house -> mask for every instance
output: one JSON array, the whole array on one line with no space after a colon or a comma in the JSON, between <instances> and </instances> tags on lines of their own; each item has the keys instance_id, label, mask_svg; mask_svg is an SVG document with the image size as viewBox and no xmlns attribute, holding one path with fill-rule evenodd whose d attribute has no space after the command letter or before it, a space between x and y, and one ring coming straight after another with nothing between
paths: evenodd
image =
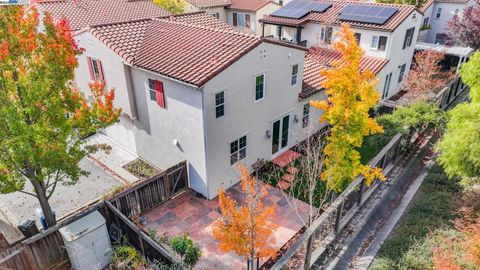
<instances>
[{"instance_id":1,"label":"house","mask_svg":"<svg viewBox=\"0 0 480 270\"><path fill-rule=\"evenodd\" d=\"M69 21L71 29L74 33L90 25L114 22L147 18L170 15L171 13L167 11L155 4L150 0L41 0L34 3L42 17L45 12L49 12L56 21L66 17Z\"/></svg>"},{"instance_id":2,"label":"house","mask_svg":"<svg viewBox=\"0 0 480 270\"><path fill-rule=\"evenodd\" d=\"M259 35L262 33L259 20L280 8L280 5L270 0L186 0L185 11L188 12L204 11L220 20L233 26L238 30L242 32L253 33Z\"/></svg>"},{"instance_id":3,"label":"house","mask_svg":"<svg viewBox=\"0 0 480 270\"><path fill-rule=\"evenodd\" d=\"M424 14L422 22L422 30L417 38L421 42L438 44L442 45L445 44L445 39L447 31L447 23L455 16L462 16L463 10L467 7L475 4L475 0L429 0L420 9Z\"/></svg>"},{"instance_id":4,"label":"house","mask_svg":"<svg viewBox=\"0 0 480 270\"><path fill-rule=\"evenodd\" d=\"M167 168L184 160L189 161L189 186L209 199L215 198L220 187L228 188L238 181L236 166L237 161L250 166L259 159L271 160L317 131L322 127L318 120L321 112L305 110L305 106L310 99L323 99L325 94L319 93L299 101L302 85L305 51L303 47L232 30L230 26L205 13L205 12L158 18L135 20L91 26L75 36L80 46L86 49L76 70L76 82L80 90L89 97L88 83L94 79L105 79L108 88L116 88L115 106L121 107L123 113L119 123L105 130L108 136L159 168ZM206 22L217 27L206 26Z\"/></svg>"},{"instance_id":5,"label":"house","mask_svg":"<svg viewBox=\"0 0 480 270\"><path fill-rule=\"evenodd\" d=\"M260 20L263 24L273 26L271 32L264 31L262 36L272 36L278 39L308 47L319 47L330 48L336 37L335 33L339 31L341 23L348 23L355 34L360 46L364 51L366 56L380 58L388 61L378 73L379 81L377 88L384 100L396 94L400 89L403 81L409 72L414 52L414 47L421 23L422 13L412 5L405 5L387 4L353 1L332 0L306 1L295 0L290 2L277 11Z\"/></svg>"}]
</instances>

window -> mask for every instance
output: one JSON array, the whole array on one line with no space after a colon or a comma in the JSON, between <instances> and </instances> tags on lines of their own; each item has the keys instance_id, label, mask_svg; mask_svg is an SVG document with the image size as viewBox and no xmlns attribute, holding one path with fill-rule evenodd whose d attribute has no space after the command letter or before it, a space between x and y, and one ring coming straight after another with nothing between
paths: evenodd
<instances>
[{"instance_id":1,"label":"window","mask_svg":"<svg viewBox=\"0 0 480 270\"><path fill-rule=\"evenodd\" d=\"M404 77L406 66L406 64L402 64L404 65L400 66L400 70L399 74L398 83L402 82Z\"/></svg>"},{"instance_id":2,"label":"window","mask_svg":"<svg viewBox=\"0 0 480 270\"><path fill-rule=\"evenodd\" d=\"M296 64L292 66L291 84L293 86L297 84L298 76L298 64Z\"/></svg>"},{"instance_id":3,"label":"window","mask_svg":"<svg viewBox=\"0 0 480 270\"><path fill-rule=\"evenodd\" d=\"M283 6L283 0L279 0L279 5L282 6Z\"/></svg>"},{"instance_id":4,"label":"window","mask_svg":"<svg viewBox=\"0 0 480 270\"><path fill-rule=\"evenodd\" d=\"M246 157L247 138L248 137L244 136L230 143L230 164L233 165L239 161L242 160Z\"/></svg>"},{"instance_id":5,"label":"window","mask_svg":"<svg viewBox=\"0 0 480 270\"><path fill-rule=\"evenodd\" d=\"M265 86L265 81L264 83L265 75L266 74L262 74L255 77L255 102L264 98Z\"/></svg>"},{"instance_id":6,"label":"window","mask_svg":"<svg viewBox=\"0 0 480 270\"><path fill-rule=\"evenodd\" d=\"M407 48L405 47L410 47L412 43L413 37L413 36L415 29L414 27L407 29L405 36L403 45L403 49Z\"/></svg>"},{"instance_id":7,"label":"window","mask_svg":"<svg viewBox=\"0 0 480 270\"><path fill-rule=\"evenodd\" d=\"M92 80L104 80L102 65L100 60L96 58L88 57L87 58L87 62L91 79Z\"/></svg>"},{"instance_id":8,"label":"window","mask_svg":"<svg viewBox=\"0 0 480 270\"><path fill-rule=\"evenodd\" d=\"M333 29L332 27L326 27L325 30L325 36L324 43L327 44L331 44Z\"/></svg>"},{"instance_id":9,"label":"window","mask_svg":"<svg viewBox=\"0 0 480 270\"><path fill-rule=\"evenodd\" d=\"M454 14L454 15L458 16L460 10L459 9L455 9Z\"/></svg>"},{"instance_id":10,"label":"window","mask_svg":"<svg viewBox=\"0 0 480 270\"><path fill-rule=\"evenodd\" d=\"M250 14L238 13L233 13L233 25L247 28L250 28Z\"/></svg>"},{"instance_id":11,"label":"window","mask_svg":"<svg viewBox=\"0 0 480 270\"><path fill-rule=\"evenodd\" d=\"M372 36L371 48L374 49L380 50L381 51L385 51L386 47L387 39L387 37L383 36Z\"/></svg>"},{"instance_id":12,"label":"window","mask_svg":"<svg viewBox=\"0 0 480 270\"><path fill-rule=\"evenodd\" d=\"M225 104L224 91L220 92L215 94L215 110L216 118L220 118L220 117L224 116L225 112Z\"/></svg>"},{"instance_id":13,"label":"window","mask_svg":"<svg viewBox=\"0 0 480 270\"><path fill-rule=\"evenodd\" d=\"M442 45L446 43L445 42L447 35L443 33L437 33L435 36L434 44L438 44Z\"/></svg>"},{"instance_id":14,"label":"window","mask_svg":"<svg viewBox=\"0 0 480 270\"><path fill-rule=\"evenodd\" d=\"M423 26L426 27L428 26L429 21L429 17L425 17L427 18L424 18L423 22Z\"/></svg>"},{"instance_id":15,"label":"window","mask_svg":"<svg viewBox=\"0 0 480 270\"><path fill-rule=\"evenodd\" d=\"M215 13L210 13L210 15L218 19L219 19L219 13L217 12Z\"/></svg>"},{"instance_id":16,"label":"window","mask_svg":"<svg viewBox=\"0 0 480 270\"><path fill-rule=\"evenodd\" d=\"M440 6L437 10L435 17L437 19L439 19L441 16L442 9Z\"/></svg>"},{"instance_id":17,"label":"window","mask_svg":"<svg viewBox=\"0 0 480 270\"><path fill-rule=\"evenodd\" d=\"M382 100L388 97L388 96L390 85L392 74L393 73L391 73L387 75L385 81L384 87L383 89Z\"/></svg>"},{"instance_id":18,"label":"window","mask_svg":"<svg viewBox=\"0 0 480 270\"><path fill-rule=\"evenodd\" d=\"M166 107L165 100L163 84L163 82L157 80L149 79L148 78L149 95L151 100L156 102L160 107L164 108Z\"/></svg>"},{"instance_id":19,"label":"window","mask_svg":"<svg viewBox=\"0 0 480 270\"><path fill-rule=\"evenodd\" d=\"M361 37L361 33L355 33L354 36L355 34L355 38L357 42L357 44L360 44Z\"/></svg>"},{"instance_id":20,"label":"window","mask_svg":"<svg viewBox=\"0 0 480 270\"><path fill-rule=\"evenodd\" d=\"M309 103L308 103L303 106L302 127L304 128L308 126L309 122L310 107Z\"/></svg>"}]
</instances>

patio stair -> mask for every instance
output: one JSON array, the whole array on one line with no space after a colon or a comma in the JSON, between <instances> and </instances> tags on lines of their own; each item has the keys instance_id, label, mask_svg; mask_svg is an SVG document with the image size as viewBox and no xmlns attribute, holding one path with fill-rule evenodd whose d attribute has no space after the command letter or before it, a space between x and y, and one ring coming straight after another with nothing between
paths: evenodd
<instances>
[{"instance_id":1,"label":"patio stair","mask_svg":"<svg viewBox=\"0 0 480 270\"><path fill-rule=\"evenodd\" d=\"M284 190L287 190L292 185L296 175L298 171L298 169L292 166L291 166L287 168L287 173L283 175L281 179L277 185Z\"/></svg>"},{"instance_id":2,"label":"patio stair","mask_svg":"<svg viewBox=\"0 0 480 270\"><path fill-rule=\"evenodd\" d=\"M291 163L297 159L302 155L292 150L288 150L286 151L277 157L272 160L272 162L281 168L283 168L287 166Z\"/></svg>"}]
</instances>

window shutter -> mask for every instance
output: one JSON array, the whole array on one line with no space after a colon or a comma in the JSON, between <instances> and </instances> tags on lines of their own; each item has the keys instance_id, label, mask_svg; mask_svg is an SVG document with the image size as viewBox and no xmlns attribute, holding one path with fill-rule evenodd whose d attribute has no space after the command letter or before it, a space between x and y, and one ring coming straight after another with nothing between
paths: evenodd
<instances>
[{"instance_id":1,"label":"window shutter","mask_svg":"<svg viewBox=\"0 0 480 270\"><path fill-rule=\"evenodd\" d=\"M160 107L165 108L165 103L164 94L163 83L157 80L154 81L155 91L156 95L157 103Z\"/></svg>"},{"instance_id":2,"label":"window shutter","mask_svg":"<svg viewBox=\"0 0 480 270\"><path fill-rule=\"evenodd\" d=\"M99 78L98 79L103 81L105 80L104 77L103 71L102 64L100 60L96 59L98 70L99 74Z\"/></svg>"},{"instance_id":3,"label":"window shutter","mask_svg":"<svg viewBox=\"0 0 480 270\"><path fill-rule=\"evenodd\" d=\"M89 68L90 77L92 81L95 80L94 74L93 71L92 61L91 57L87 57L89 56L85 57L87 58L88 70Z\"/></svg>"},{"instance_id":4,"label":"window shutter","mask_svg":"<svg viewBox=\"0 0 480 270\"><path fill-rule=\"evenodd\" d=\"M250 30L250 15L248 14L245 15L245 19L246 23L245 21L246 28L249 28Z\"/></svg>"},{"instance_id":5,"label":"window shutter","mask_svg":"<svg viewBox=\"0 0 480 270\"><path fill-rule=\"evenodd\" d=\"M237 26L237 13L233 13L233 26Z\"/></svg>"}]
</instances>

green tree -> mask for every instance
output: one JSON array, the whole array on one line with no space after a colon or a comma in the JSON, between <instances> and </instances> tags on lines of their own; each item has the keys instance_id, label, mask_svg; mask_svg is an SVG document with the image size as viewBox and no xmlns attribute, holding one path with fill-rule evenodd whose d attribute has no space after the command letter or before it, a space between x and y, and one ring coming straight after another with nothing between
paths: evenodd
<instances>
[{"instance_id":1,"label":"green tree","mask_svg":"<svg viewBox=\"0 0 480 270\"><path fill-rule=\"evenodd\" d=\"M470 92L471 102L458 105L449 112L449 118L446 131L438 146L440 153L439 160L445 171L450 177L457 176L461 177L464 185L471 185L478 182L480 175L480 75L480 52L476 52L470 59L468 63L463 64L460 70L461 79L470 87Z\"/></svg>"},{"instance_id":2,"label":"green tree","mask_svg":"<svg viewBox=\"0 0 480 270\"><path fill-rule=\"evenodd\" d=\"M185 4L183 0L154 0L154 3L158 5L166 10L171 12L175 14L179 14L183 13L185 8Z\"/></svg>"},{"instance_id":3,"label":"green tree","mask_svg":"<svg viewBox=\"0 0 480 270\"><path fill-rule=\"evenodd\" d=\"M375 2L382 3L399 4L413 5L419 8L421 7L429 1L426 0L378 0Z\"/></svg>"},{"instance_id":4,"label":"green tree","mask_svg":"<svg viewBox=\"0 0 480 270\"><path fill-rule=\"evenodd\" d=\"M114 91L105 92L105 83L98 81L90 84L94 99L90 106L72 86L74 70L77 65L76 57L82 50L78 48L73 39L67 20L62 20L56 25L48 13L43 20L45 32L38 32L39 18L36 10L17 6L0 7L0 153L0 193L8 193L19 191L37 197L49 227L56 223L49 201L58 183L73 184L78 181L80 176L89 174L78 166L78 162L89 153L98 150L100 146L85 146L82 138L100 129L117 122L121 110L113 109ZM30 181L33 187L33 192L24 190L26 181Z\"/></svg>"}]
</instances>

